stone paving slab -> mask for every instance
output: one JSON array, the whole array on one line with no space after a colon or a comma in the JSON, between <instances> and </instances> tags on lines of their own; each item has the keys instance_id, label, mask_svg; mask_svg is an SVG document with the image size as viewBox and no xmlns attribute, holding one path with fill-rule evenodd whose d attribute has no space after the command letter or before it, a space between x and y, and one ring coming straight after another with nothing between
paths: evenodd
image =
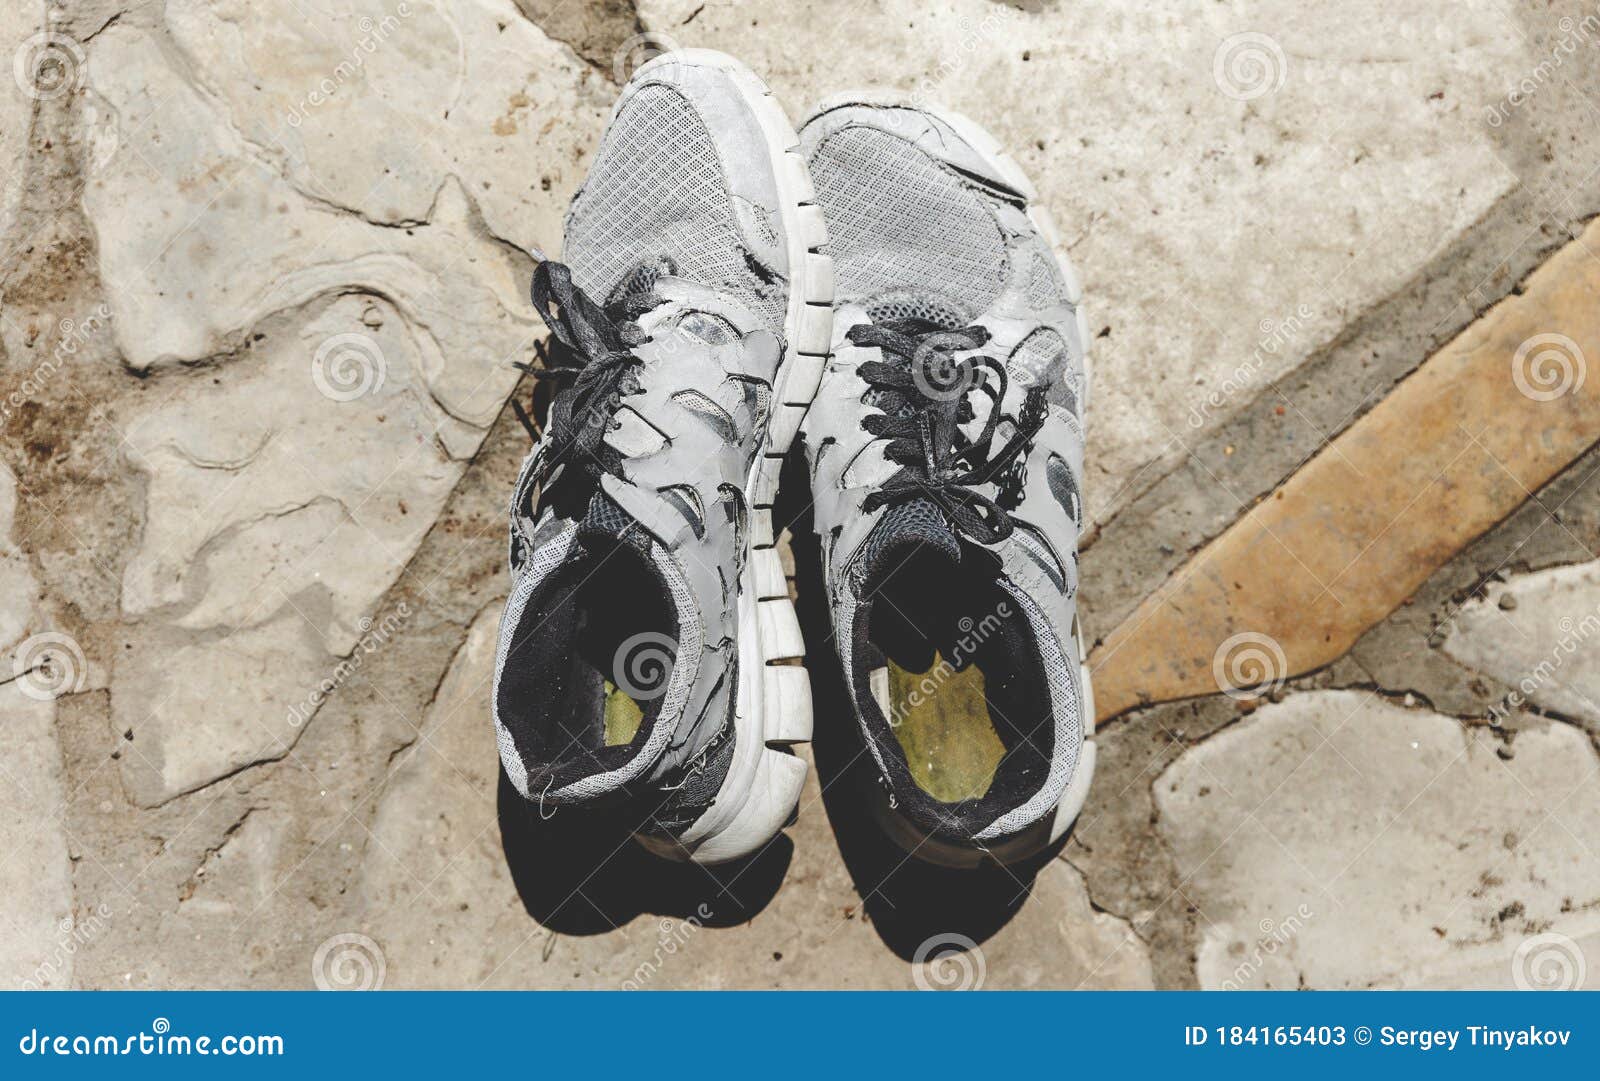
<instances>
[{"instance_id":1,"label":"stone paving slab","mask_svg":"<svg viewBox=\"0 0 1600 1081\"><path fill-rule=\"evenodd\" d=\"M1509 958L1529 935L1563 934L1568 947L1594 930L1593 908L1600 904L1600 857L1594 850L1600 814L1600 762L1585 736L1567 725L1551 724L1516 733L1514 755L1504 755L1504 735L1425 711L1397 706L1370 692L1330 691L1301 694L1268 705L1179 758L1153 784L1161 832L1171 845L1184 894L1199 909L1202 927L1196 966L1201 986L1250 988L1432 986L1435 971L1498 987L1516 986Z\"/></svg>"},{"instance_id":2,"label":"stone paving slab","mask_svg":"<svg viewBox=\"0 0 1600 1081\"><path fill-rule=\"evenodd\" d=\"M1600 669L1593 663L1600 654L1600 562L1587 562L1511 577L1507 582L1490 584L1483 597L1464 604L1442 644L1443 652L1466 668L1486 673L1513 689L1514 698L1504 704L1511 709L1526 705L1574 720L1592 732L1600 731Z\"/></svg>"},{"instance_id":3,"label":"stone paving slab","mask_svg":"<svg viewBox=\"0 0 1600 1081\"><path fill-rule=\"evenodd\" d=\"M1099 377L1090 413L1097 543L1085 558L1109 624L1543 261L1600 205L1586 132L1600 78L1577 55L1515 104L1505 95L1565 41L1561 10L1483 3L1321 10L1290 0L1245 6L1009 5L976 0L760 9L736 2L495 0L265 4L91 0L61 8L0 0L5 56L49 24L63 94L0 93L0 454L18 489L10 543L0 547L0 640L62 632L83 652L82 685L52 701L6 697L8 755L28 776L0 789L2 980L96 987L304 986L381 976L386 986L917 986L1185 986L1251 979L1316 983L1500 984L1520 956L1548 967L1594 946L1592 860L1573 861L1564 830L1589 837L1593 763L1566 675L1492 728L1480 716L1560 635L1560 621L1587 593L1584 564L1597 558L1587 485L1569 471L1404 605L1329 666L1282 684L1265 707L1216 695L1134 711L1102 732L1102 778L1061 854L1014 873L955 877L904 861L853 806L849 729L823 709L803 816L759 861L716 875L648 860L617 822L541 824L499 781L482 695L486 640L503 578L503 501L527 442L502 405L537 330L524 296L531 247L554 251L562 209L585 168L620 76L671 43L729 48L767 76L797 119L821 96L866 81L960 108L995 130L1039 183L1086 281ZM1265 951L1261 919L1283 931L1311 886L1323 891L1291 948ZM1331 696L1378 694L1343 730L1327 719ZM915 964L918 950L954 934L974 945L930 967ZM1572 798L1540 826L1533 792L1571 781ZM1361 795L1352 836L1328 832L1326 812ZM1354 835L1375 855L1338 879ZM1296 851L1289 863L1246 811ZM796 558L803 603L815 563Z\"/></svg>"},{"instance_id":4,"label":"stone paving slab","mask_svg":"<svg viewBox=\"0 0 1600 1081\"><path fill-rule=\"evenodd\" d=\"M5 867L18 869L5 875L5 889L0 891L0 977L11 986L56 989L72 987L74 933L77 927L64 826L65 796L63 767L54 734L56 691L71 691L84 675L79 658L66 648L67 640L42 625L37 584L25 555L14 546L16 483L9 470L0 465L0 646L14 661L0 676L0 819L14 825L3 833Z\"/></svg>"},{"instance_id":5,"label":"stone paving slab","mask_svg":"<svg viewBox=\"0 0 1600 1081\"><path fill-rule=\"evenodd\" d=\"M0 81L0 233L8 232L25 177L25 160L31 114L37 95L70 91L73 72L56 54L66 45L53 43L43 35L44 5L40 0L5 0L0 6L0 54L32 76L19 81L15 78Z\"/></svg>"},{"instance_id":6,"label":"stone paving slab","mask_svg":"<svg viewBox=\"0 0 1600 1081\"><path fill-rule=\"evenodd\" d=\"M1086 494L1092 521L1102 522L1185 455L1186 449L1408 279L1517 186L1519 175L1500 158L1479 110L1533 63L1516 15L1490 3L1364 4L1361 14L1285 1L1231 7L1196 1L1159 7L1118 2L1018 6L984 0L889 0L877 5L830 3L823 18L807 4L762 10L728 0L640 0L640 22L672 44L716 47L741 57L766 78L797 123L826 96L874 84L966 113L992 132L1030 175L1059 227L1084 285L1094 364Z\"/></svg>"},{"instance_id":7,"label":"stone paving slab","mask_svg":"<svg viewBox=\"0 0 1600 1081\"><path fill-rule=\"evenodd\" d=\"M976 943L960 920L911 944L912 963L884 949L870 919L883 908L865 905L837 848L814 768L802 799L798 823L753 861L717 871L661 863L626 837L563 822L560 811L547 822L502 784L487 715L499 605L492 605L475 621L412 745L398 758L379 798L361 878L362 904L354 925L382 952L389 986L741 988L812 987L911 989L918 980L998 987L1151 987L1146 948L1122 921L1092 909L1079 872L1060 859L1048 861L1032 880L1004 883L1017 900L1017 915L992 937ZM964 947L944 959L919 964L917 951L947 939Z\"/></svg>"},{"instance_id":8,"label":"stone paving slab","mask_svg":"<svg viewBox=\"0 0 1600 1081\"><path fill-rule=\"evenodd\" d=\"M1269 685L1332 662L1349 650L1359 636L1400 605L1443 563L1527 499L1600 438L1600 392L1586 381L1586 356L1600 356L1600 315L1592 301L1600 286L1599 223L1533 274L1518 294L1498 305L1461 334L1183 568L1119 625L1091 657L1100 718L1110 718L1139 703Z\"/></svg>"}]
</instances>

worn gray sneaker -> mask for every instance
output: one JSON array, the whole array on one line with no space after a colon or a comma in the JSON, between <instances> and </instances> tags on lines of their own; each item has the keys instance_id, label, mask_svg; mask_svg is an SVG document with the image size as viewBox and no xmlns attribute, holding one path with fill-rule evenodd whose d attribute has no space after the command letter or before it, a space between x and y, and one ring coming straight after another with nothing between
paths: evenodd
<instances>
[{"instance_id":1,"label":"worn gray sneaker","mask_svg":"<svg viewBox=\"0 0 1600 1081\"><path fill-rule=\"evenodd\" d=\"M830 337L832 277L823 227L791 126L765 86L742 65L718 52L688 50L665 54L639 69L623 90L588 177L567 215L563 263L539 263L532 299L552 331L551 356L534 374L558 379L547 422L521 472L511 507L511 591L501 623L492 707L502 763L512 785L546 815L602 800L638 809L640 840L657 852L708 863L740 858L766 844L793 815L807 767L788 748L811 737L810 687L804 668L777 664L803 654L799 628L774 543L771 514L780 463L816 390Z\"/></svg>"},{"instance_id":2,"label":"worn gray sneaker","mask_svg":"<svg viewBox=\"0 0 1600 1081\"><path fill-rule=\"evenodd\" d=\"M1093 706L1076 616L1087 340L1077 279L1028 180L992 137L964 117L858 92L832 100L802 126L802 148L829 228L837 281L833 354L804 428L828 596L844 681L879 778L874 800L890 833L916 856L957 867L1026 858L1062 836L1082 808L1094 767Z\"/></svg>"}]
</instances>

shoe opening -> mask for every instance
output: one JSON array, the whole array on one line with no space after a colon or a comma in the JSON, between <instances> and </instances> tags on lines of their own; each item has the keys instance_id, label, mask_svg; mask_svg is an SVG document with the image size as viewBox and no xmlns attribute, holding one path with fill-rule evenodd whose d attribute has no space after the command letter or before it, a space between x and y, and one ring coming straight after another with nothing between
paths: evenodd
<instances>
[{"instance_id":1,"label":"shoe opening","mask_svg":"<svg viewBox=\"0 0 1600 1081\"><path fill-rule=\"evenodd\" d=\"M1014 597L999 583L995 564L984 550L965 544L959 561L935 546L919 545L902 561L891 561L880 581L867 581L856 616L854 662L857 705L866 734L881 750L898 807L926 830L967 839L1038 792L1049 774L1055 739L1051 692L1031 624Z\"/></svg>"},{"instance_id":2,"label":"shoe opening","mask_svg":"<svg viewBox=\"0 0 1600 1081\"><path fill-rule=\"evenodd\" d=\"M617 770L643 751L662 711L676 661L678 615L669 590L645 547L628 541L597 538L591 533L574 546L567 559L541 583L519 616L500 676L496 700L497 717L510 734L527 771L529 791L560 788L577 780Z\"/></svg>"}]
</instances>

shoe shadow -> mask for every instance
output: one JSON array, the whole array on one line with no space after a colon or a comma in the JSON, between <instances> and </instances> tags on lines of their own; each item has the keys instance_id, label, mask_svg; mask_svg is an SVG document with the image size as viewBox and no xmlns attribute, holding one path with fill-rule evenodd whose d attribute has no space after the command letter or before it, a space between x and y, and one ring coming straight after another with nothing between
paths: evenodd
<instances>
[{"instance_id":1,"label":"shoe shadow","mask_svg":"<svg viewBox=\"0 0 1600 1081\"><path fill-rule=\"evenodd\" d=\"M797 608L806 646L814 713L813 749L824 806L842 858L863 904L865 915L887 947L903 960L912 960L921 946L938 936L961 935L978 945L1008 924L1027 900L1039 870L1058 854L1064 839L1026 862L1003 867L990 863L969 871L944 868L910 856L879 827L870 807L877 775L845 688L822 577L820 543L813 529L809 479L798 451L785 463L774 527L788 526L799 586ZM785 493L804 493L799 498L785 499Z\"/></svg>"},{"instance_id":2,"label":"shoe shadow","mask_svg":"<svg viewBox=\"0 0 1600 1081\"><path fill-rule=\"evenodd\" d=\"M706 927L728 927L748 921L771 901L784 879L793 855L793 844L783 835L747 860L711 867L664 859L645 850L631 835L645 816L640 808L559 810L545 819L537 806L524 799L501 770L497 804L502 846L513 883L527 912L539 924L561 934L577 936L608 933L645 914L697 920Z\"/></svg>"}]
</instances>

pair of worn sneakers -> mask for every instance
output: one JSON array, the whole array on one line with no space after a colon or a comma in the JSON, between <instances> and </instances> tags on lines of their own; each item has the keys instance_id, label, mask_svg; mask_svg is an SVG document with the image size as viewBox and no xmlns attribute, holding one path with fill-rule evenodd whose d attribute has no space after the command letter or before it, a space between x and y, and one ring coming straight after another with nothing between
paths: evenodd
<instances>
[{"instance_id":1,"label":"pair of worn sneakers","mask_svg":"<svg viewBox=\"0 0 1600 1081\"><path fill-rule=\"evenodd\" d=\"M602 801L629 801L641 815L637 836L653 851L710 864L749 856L794 818L807 767L791 748L812 738L812 700L799 625L775 544L773 511L782 459L802 436L841 681L878 779L873 801L888 832L918 857L953 866L1023 859L1059 839L1082 808L1094 767L1093 709L1075 613L1087 346L1078 282L1026 177L990 136L965 117L864 92L833 99L795 132L765 84L733 58L708 50L680 50L643 65L624 87L587 179L568 211L563 262L538 264L532 300L552 331L551 354L535 373L557 379L546 424L521 472L511 507L511 591L501 624L492 701L499 751L509 781L546 816Z\"/></svg>"}]
</instances>

